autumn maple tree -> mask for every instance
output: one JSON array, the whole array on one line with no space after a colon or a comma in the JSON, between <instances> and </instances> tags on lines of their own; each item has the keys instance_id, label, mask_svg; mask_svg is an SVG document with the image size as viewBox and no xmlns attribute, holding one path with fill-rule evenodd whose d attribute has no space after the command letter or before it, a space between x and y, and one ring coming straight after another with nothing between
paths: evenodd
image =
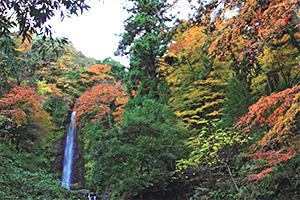
<instances>
[{"instance_id":1,"label":"autumn maple tree","mask_svg":"<svg viewBox=\"0 0 300 200\"><path fill-rule=\"evenodd\" d=\"M232 47L238 38L243 34L244 47L239 57L242 57L250 53L256 53L260 52L262 46L266 43L273 42L287 33L293 32L299 25L298 13L296 13L298 8L298 0L292 1L273 1L265 0L261 1L253 0L242 1L238 0L227 1L223 0L221 1L211 1L205 5L201 5L198 10L198 15L205 21L212 19L215 29L219 34L214 43L213 47L219 46L225 48L222 50L230 50L226 52L232 51ZM291 41L295 46L299 46L295 40ZM230 15L229 11L233 12ZM233 16L228 18L228 15Z\"/></svg>"},{"instance_id":2,"label":"autumn maple tree","mask_svg":"<svg viewBox=\"0 0 300 200\"><path fill-rule=\"evenodd\" d=\"M82 115L87 115L92 114L92 118L91 122L95 121L100 120L103 115L107 113L114 115L116 117L115 120L120 120L120 115L124 112L123 108L126 101L127 100L124 86L122 86L120 82L113 84L110 83L106 84L100 84L88 89L77 101L74 108L74 111L77 111L77 117L80 117Z\"/></svg>"},{"instance_id":3,"label":"autumn maple tree","mask_svg":"<svg viewBox=\"0 0 300 200\"><path fill-rule=\"evenodd\" d=\"M93 84L102 83L109 80L114 80L114 77L110 75L109 76L107 72L111 69L111 66L98 64L94 64L91 68L86 68L84 73L79 74L82 78L78 80L81 81L85 83L89 83Z\"/></svg>"},{"instance_id":4,"label":"autumn maple tree","mask_svg":"<svg viewBox=\"0 0 300 200\"><path fill-rule=\"evenodd\" d=\"M127 100L127 96L125 92L125 88L120 81L117 82L113 77L107 74L111 67L107 65L94 64L91 68L87 68L85 73L80 74L82 78L78 80L89 86L92 85L92 87L89 87L77 101L74 108L74 111L77 111L77 116L79 119L81 115L91 115L91 122L95 121L100 120L103 115L107 113L111 115L115 116L115 121L118 121L124 111L124 105Z\"/></svg>"},{"instance_id":5,"label":"autumn maple tree","mask_svg":"<svg viewBox=\"0 0 300 200\"><path fill-rule=\"evenodd\" d=\"M41 102L43 97L39 96L35 89L35 88L24 85L22 86L12 85L11 89L2 95L0 99L0 115L4 117L2 123L3 129L1 132L4 136L11 139L13 143L15 143L18 150L22 148L29 148L25 147L28 140L34 141L41 137L48 138L54 128L51 122L51 118L49 114L42 108ZM4 124L6 124L11 124L8 126ZM32 128L32 130L28 129Z\"/></svg>"},{"instance_id":6,"label":"autumn maple tree","mask_svg":"<svg viewBox=\"0 0 300 200\"><path fill-rule=\"evenodd\" d=\"M249 176L249 180L258 180L264 177L268 177L273 170L273 166L276 166L288 161L299 154L299 134L297 130L298 128L299 99L300 95L299 92L300 86L297 86L272 95L261 97L256 103L249 107L249 112L236 123L236 127L243 130L246 138L255 137L256 139L251 147L250 145L250 152L243 155L252 158L252 161L256 161L252 168L253 170L257 170L257 172Z\"/></svg>"},{"instance_id":7,"label":"autumn maple tree","mask_svg":"<svg viewBox=\"0 0 300 200\"><path fill-rule=\"evenodd\" d=\"M0 105L2 109L1 114L9 116L17 126L22 124L23 123L27 123L27 120L28 114L33 114L39 112L40 108L40 96L39 98L35 90L36 89L26 86L20 86L14 85L8 93L4 94L2 98L1 99Z\"/></svg>"},{"instance_id":8,"label":"autumn maple tree","mask_svg":"<svg viewBox=\"0 0 300 200\"><path fill-rule=\"evenodd\" d=\"M267 0L259 1L254 0L240 1L241 0L221 1L214 0L206 3L201 2L194 17L195 17L197 24L206 24L210 26L209 33L205 39L201 41L204 44L208 40L212 41L203 47L208 51L207 54L221 60L227 60L233 62L232 68L240 79L250 84L254 78L256 83L261 82L262 77L257 77L259 73L264 73L265 80L268 81L268 87L274 87L273 81L278 72L264 71L257 60L257 57L263 52L265 48L276 47L284 40L295 48L299 53L300 48L297 36L299 30L298 1L271 1ZM190 1L193 6L194 1ZM285 72L280 75L284 75Z\"/></svg>"}]
</instances>

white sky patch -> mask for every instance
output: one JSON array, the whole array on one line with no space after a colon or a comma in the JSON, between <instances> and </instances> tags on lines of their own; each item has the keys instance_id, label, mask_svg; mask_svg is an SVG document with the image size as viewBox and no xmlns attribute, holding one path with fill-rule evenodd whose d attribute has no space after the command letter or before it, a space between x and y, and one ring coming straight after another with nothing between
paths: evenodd
<instances>
[{"instance_id":1,"label":"white sky patch","mask_svg":"<svg viewBox=\"0 0 300 200\"><path fill-rule=\"evenodd\" d=\"M107 57L111 57L127 67L129 67L129 59L124 56L113 56L118 46L119 42L122 38L118 36L124 32L124 25L123 23L129 16L126 10L122 10L126 1L122 0L101 0L91 0L86 3L91 7L89 11L84 11L82 15L76 16L72 16L72 18L65 17L65 19L61 22L59 13L48 22L50 24L54 33L54 37L65 37L69 39L77 50L82 52L85 56L97 59L98 60L102 60ZM179 4L177 8L180 12L180 18L184 18L187 19L188 13L188 4ZM174 11L174 15L176 15L178 11Z\"/></svg>"},{"instance_id":2,"label":"white sky patch","mask_svg":"<svg viewBox=\"0 0 300 200\"><path fill-rule=\"evenodd\" d=\"M122 4L125 0L106 0L102 2L95 0L87 2L91 8L87 11L84 11L82 15L74 16L71 18L66 17L61 23L59 13L54 17L49 22L56 37L65 37L69 39L77 50L82 52L85 56L94 58L100 60L102 60L107 57L111 57L126 66L129 66L129 60L124 57L114 57L113 54L117 49L120 37L116 36L124 32L124 27L123 22L128 16L127 12L122 9L123 8Z\"/></svg>"}]
</instances>

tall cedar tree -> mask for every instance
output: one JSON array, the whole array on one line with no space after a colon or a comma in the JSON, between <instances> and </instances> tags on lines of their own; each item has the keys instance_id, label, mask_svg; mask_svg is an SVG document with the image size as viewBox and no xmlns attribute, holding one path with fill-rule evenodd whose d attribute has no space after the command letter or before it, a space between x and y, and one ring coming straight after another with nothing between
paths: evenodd
<instances>
[{"instance_id":1,"label":"tall cedar tree","mask_svg":"<svg viewBox=\"0 0 300 200\"><path fill-rule=\"evenodd\" d=\"M162 57L167 48L167 41L164 36L164 31L166 27L165 22L171 20L165 16L165 11L168 6L167 0L128 0L133 2L133 7L127 10L131 15L125 22L125 31L122 36L122 39L119 44L118 49L115 54L118 55L127 55L130 59L130 65L127 83L127 90L131 97L132 98L136 92L139 97L144 96L147 98L159 98L158 85L159 80L157 70L158 66L157 62L158 58Z\"/></svg>"}]
</instances>

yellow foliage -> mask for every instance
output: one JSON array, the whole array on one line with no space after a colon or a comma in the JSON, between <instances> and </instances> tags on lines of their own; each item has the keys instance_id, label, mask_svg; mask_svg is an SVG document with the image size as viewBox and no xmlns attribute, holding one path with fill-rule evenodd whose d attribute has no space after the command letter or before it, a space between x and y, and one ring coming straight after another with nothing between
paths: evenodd
<instances>
[{"instance_id":1,"label":"yellow foliage","mask_svg":"<svg viewBox=\"0 0 300 200\"><path fill-rule=\"evenodd\" d=\"M215 110L211 113L205 115L207 116L219 116L223 115L221 112Z\"/></svg>"},{"instance_id":2,"label":"yellow foliage","mask_svg":"<svg viewBox=\"0 0 300 200\"><path fill-rule=\"evenodd\" d=\"M207 129L208 128L203 128L198 135L190 138L186 143L191 150L189 157L186 159L179 160L177 164L178 170L177 168L176 173L180 174L181 176L187 178L184 175L187 170L192 169L196 169L200 167L205 167L214 165L219 164L224 164L226 161L226 152L223 151L224 147L230 147L234 144L243 142L241 139L241 135L237 132L230 130L217 129L215 124L211 124L211 128ZM198 121L198 123L207 123L207 121Z\"/></svg>"},{"instance_id":3,"label":"yellow foliage","mask_svg":"<svg viewBox=\"0 0 300 200\"><path fill-rule=\"evenodd\" d=\"M55 127L52 123L52 119L50 115L44 110L42 109L41 111L36 113L31 117L32 123L38 127L39 128L38 132L42 134L40 135L45 138L51 138L52 136L53 131L55 128Z\"/></svg>"},{"instance_id":4,"label":"yellow foliage","mask_svg":"<svg viewBox=\"0 0 300 200\"><path fill-rule=\"evenodd\" d=\"M204 45L208 42L207 27L205 26L189 26L185 31L175 34L167 56L172 58L177 61L171 66L164 64L162 68L166 71L166 79L171 90L171 97L169 103L171 107L177 116L181 117L184 122L189 125L196 126L202 121L206 121L207 119L218 118L221 116L216 113L221 113L220 108L222 107L224 96L224 90L226 86L226 81L229 77L230 68L229 67L232 61L220 61L215 57L210 57L209 53L205 50Z\"/></svg>"},{"instance_id":5,"label":"yellow foliage","mask_svg":"<svg viewBox=\"0 0 300 200\"><path fill-rule=\"evenodd\" d=\"M43 79L43 81L39 81L37 82L38 86L38 93L42 95L49 93L52 93L52 91L50 87L48 87L47 83L46 85L46 80Z\"/></svg>"},{"instance_id":6,"label":"yellow foliage","mask_svg":"<svg viewBox=\"0 0 300 200\"><path fill-rule=\"evenodd\" d=\"M261 74L252 79L251 86L253 95L254 94L263 94L265 89L267 85L267 76L265 74Z\"/></svg>"}]
</instances>

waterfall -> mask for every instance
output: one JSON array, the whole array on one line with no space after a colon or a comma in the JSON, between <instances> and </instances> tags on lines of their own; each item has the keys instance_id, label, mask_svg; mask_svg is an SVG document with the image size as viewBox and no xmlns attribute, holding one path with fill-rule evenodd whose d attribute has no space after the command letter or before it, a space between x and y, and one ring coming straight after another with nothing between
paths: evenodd
<instances>
[{"instance_id":1,"label":"waterfall","mask_svg":"<svg viewBox=\"0 0 300 200\"><path fill-rule=\"evenodd\" d=\"M69 124L66 140L66 142L64 154L63 169L62 180L61 185L69 190L70 190L71 181L72 171L73 155L74 147L73 149L74 144L74 140L76 133L76 129L75 122L74 118L76 114L76 112L73 112L71 116L70 126Z\"/></svg>"}]
</instances>

